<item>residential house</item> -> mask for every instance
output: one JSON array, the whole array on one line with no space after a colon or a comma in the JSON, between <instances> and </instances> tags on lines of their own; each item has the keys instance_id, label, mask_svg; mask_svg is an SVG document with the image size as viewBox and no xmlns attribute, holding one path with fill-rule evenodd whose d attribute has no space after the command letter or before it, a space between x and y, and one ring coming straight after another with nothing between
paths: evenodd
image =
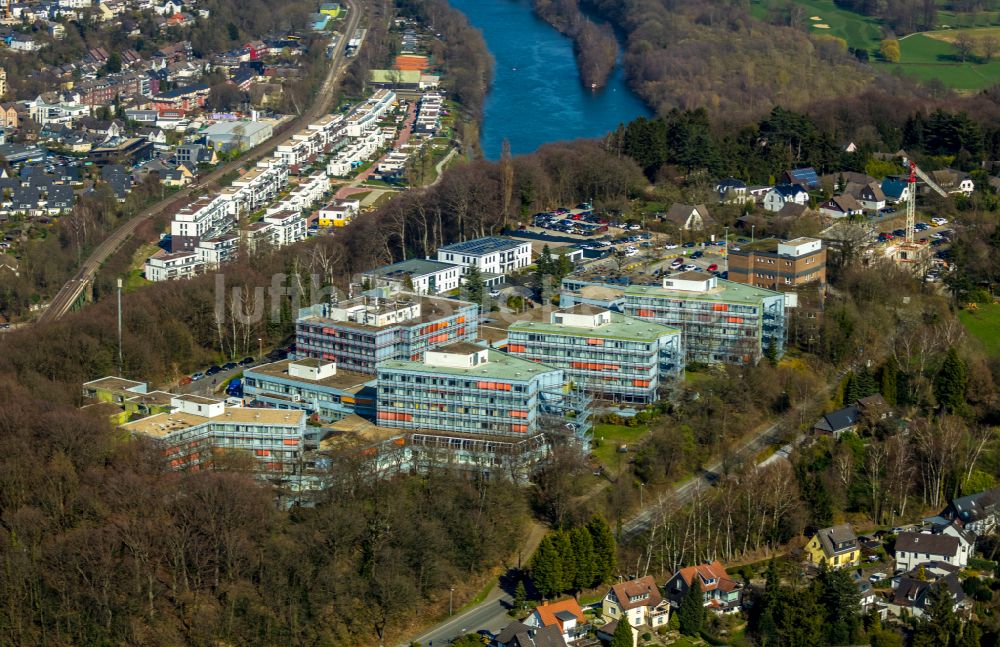
<instances>
[{"instance_id":1,"label":"residential house","mask_svg":"<svg viewBox=\"0 0 1000 647\"><path fill-rule=\"evenodd\" d=\"M873 181L862 184L849 183L845 192L851 194L858 202L863 209L869 211L878 211L885 208L887 200L886 196L879 183Z\"/></svg>"},{"instance_id":2,"label":"residential house","mask_svg":"<svg viewBox=\"0 0 1000 647\"><path fill-rule=\"evenodd\" d=\"M808 561L817 566L824 563L831 568L839 568L858 565L860 558L860 546L857 538L849 523L819 530L805 546Z\"/></svg>"},{"instance_id":3,"label":"residential house","mask_svg":"<svg viewBox=\"0 0 1000 647\"><path fill-rule=\"evenodd\" d=\"M881 182L881 190L886 197L886 201L891 204L895 204L907 202L910 196L911 186L906 179L887 177Z\"/></svg>"},{"instance_id":4,"label":"residential house","mask_svg":"<svg viewBox=\"0 0 1000 647\"><path fill-rule=\"evenodd\" d=\"M362 275L362 280L367 281L370 288L381 287L388 287L394 290L405 290L420 294L435 295L458 289L462 270L460 266L436 261L414 258L370 270Z\"/></svg>"},{"instance_id":5,"label":"residential house","mask_svg":"<svg viewBox=\"0 0 1000 647\"><path fill-rule=\"evenodd\" d=\"M0 128L18 129L19 117L14 104L0 104Z\"/></svg>"},{"instance_id":6,"label":"residential house","mask_svg":"<svg viewBox=\"0 0 1000 647\"><path fill-rule=\"evenodd\" d=\"M997 526L1000 513L1000 488L993 489L956 498L948 506L941 514L944 519L958 522L964 527L980 535L992 533Z\"/></svg>"},{"instance_id":7,"label":"residential house","mask_svg":"<svg viewBox=\"0 0 1000 647\"><path fill-rule=\"evenodd\" d=\"M934 561L962 567L967 567L971 549L967 546L964 547L958 537L948 534L941 533L937 534L926 532L903 532L896 537L895 548L896 572L908 572L920 565Z\"/></svg>"},{"instance_id":8,"label":"residential house","mask_svg":"<svg viewBox=\"0 0 1000 647\"><path fill-rule=\"evenodd\" d=\"M664 599L653 577L646 576L641 578L613 585L605 596L602 603L602 613L608 619L620 620L624 617L632 627L642 627L646 626L656 629L667 626L670 612L670 603Z\"/></svg>"},{"instance_id":9,"label":"residential house","mask_svg":"<svg viewBox=\"0 0 1000 647\"><path fill-rule=\"evenodd\" d=\"M553 626L557 627L563 639L568 642L575 640L587 631L586 621L581 606L574 597L564 600L538 606L532 612L524 621L525 625L532 628L537 628Z\"/></svg>"},{"instance_id":10,"label":"residential house","mask_svg":"<svg viewBox=\"0 0 1000 647\"><path fill-rule=\"evenodd\" d=\"M521 622L515 620L502 629L494 638L492 645L499 647L566 647L566 643L561 634L558 627L552 625L538 628L532 628Z\"/></svg>"},{"instance_id":11,"label":"residential house","mask_svg":"<svg viewBox=\"0 0 1000 647\"><path fill-rule=\"evenodd\" d=\"M689 205L674 203L664 217L665 221L674 225L684 231L703 230L706 226L710 226L716 222L710 215L705 205Z\"/></svg>"},{"instance_id":12,"label":"residential house","mask_svg":"<svg viewBox=\"0 0 1000 647\"><path fill-rule=\"evenodd\" d=\"M929 174L934 182L938 184L943 190L950 194L961 194L967 196L971 195L975 189L975 185L969 174L964 172L953 169L942 169L944 170L932 171Z\"/></svg>"},{"instance_id":13,"label":"residential house","mask_svg":"<svg viewBox=\"0 0 1000 647\"><path fill-rule=\"evenodd\" d=\"M826 414L815 423L813 429L814 433L821 435L831 435L838 440L844 433L855 431L862 422L872 423L892 417L892 409L880 394L875 394L859 400L853 404Z\"/></svg>"},{"instance_id":14,"label":"residential house","mask_svg":"<svg viewBox=\"0 0 1000 647\"><path fill-rule=\"evenodd\" d=\"M811 190L820 188L820 180L816 171L813 167L806 167L797 169L787 170L783 173L782 179L788 184L797 184Z\"/></svg>"},{"instance_id":15,"label":"residential house","mask_svg":"<svg viewBox=\"0 0 1000 647\"><path fill-rule=\"evenodd\" d=\"M904 617L920 618L928 609L930 604L929 593L939 587L945 587L953 601L953 611L958 612L966 608L969 603L957 575L953 573L942 576L929 576L926 572L911 572L894 579L892 585L893 590L892 597L888 604L889 613L897 617Z\"/></svg>"},{"instance_id":16,"label":"residential house","mask_svg":"<svg viewBox=\"0 0 1000 647\"><path fill-rule=\"evenodd\" d=\"M773 187L764 195L763 202L763 206L765 210L773 212L779 212L786 204L793 203L803 205L807 204L809 199L808 192L799 184L784 184Z\"/></svg>"},{"instance_id":17,"label":"residential house","mask_svg":"<svg viewBox=\"0 0 1000 647\"><path fill-rule=\"evenodd\" d=\"M728 575L726 570L719 561L715 561L679 569L667 582L664 588L665 593L670 603L675 609L679 609L696 577L704 596L704 605L719 613L733 613L740 610L743 585Z\"/></svg>"},{"instance_id":18,"label":"residential house","mask_svg":"<svg viewBox=\"0 0 1000 647\"><path fill-rule=\"evenodd\" d=\"M849 193L845 193L839 196L835 196L820 206L820 212L825 215L835 218L851 217L862 214L864 210L863 206Z\"/></svg>"},{"instance_id":19,"label":"residential house","mask_svg":"<svg viewBox=\"0 0 1000 647\"><path fill-rule=\"evenodd\" d=\"M734 178L727 178L722 180L716 185L715 189L719 196L719 202L726 204L743 204L752 201L753 197L749 194L747 184L741 180Z\"/></svg>"}]
</instances>

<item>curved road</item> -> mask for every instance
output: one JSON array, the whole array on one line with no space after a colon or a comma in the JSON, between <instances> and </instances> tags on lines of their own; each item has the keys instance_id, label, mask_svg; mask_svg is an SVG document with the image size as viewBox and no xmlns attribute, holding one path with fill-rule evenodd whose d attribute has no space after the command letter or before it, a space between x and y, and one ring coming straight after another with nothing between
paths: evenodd
<instances>
[{"instance_id":1,"label":"curved road","mask_svg":"<svg viewBox=\"0 0 1000 647\"><path fill-rule=\"evenodd\" d=\"M317 93L316 100L304 114L280 127L277 133L242 158L219 167L199 180L197 184L184 189L177 194L148 207L110 234L86 259L73 277L68 280L37 319L37 323L46 323L56 321L68 312L88 284L92 281L100 267L122 244L130 238L142 223L163 212L179 208L197 191L210 187L224 175L270 154L290 137L290 133L314 121L329 111L333 100L333 91L346 68L348 62L343 53L343 46L358 27L362 13L354 0L345 0L348 7L347 23L341 43L330 62L330 68Z\"/></svg>"}]
</instances>

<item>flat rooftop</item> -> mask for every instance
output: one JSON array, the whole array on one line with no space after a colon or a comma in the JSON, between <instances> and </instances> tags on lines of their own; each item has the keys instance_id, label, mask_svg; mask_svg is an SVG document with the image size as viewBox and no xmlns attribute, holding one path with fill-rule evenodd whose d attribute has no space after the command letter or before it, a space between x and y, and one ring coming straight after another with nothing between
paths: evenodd
<instances>
[{"instance_id":1,"label":"flat rooftop","mask_svg":"<svg viewBox=\"0 0 1000 647\"><path fill-rule=\"evenodd\" d=\"M525 332L628 341L634 341L650 343L666 335L680 333L679 329L654 323L647 321L626 316L616 312L611 312L611 323L596 327L582 326L571 326L541 322L526 321L513 323L510 327L510 331Z\"/></svg>"},{"instance_id":2,"label":"flat rooftop","mask_svg":"<svg viewBox=\"0 0 1000 647\"><path fill-rule=\"evenodd\" d=\"M493 236L466 241L440 247L438 251L472 255L483 255L499 251L506 251L514 249L522 245L526 244L526 241L520 241L505 237Z\"/></svg>"},{"instance_id":3,"label":"flat rooftop","mask_svg":"<svg viewBox=\"0 0 1000 647\"><path fill-rule=\"evenodd\" d=\"M506 339L509 327L517 322L524 321L549 321L549 315L556 309L549 307L536 307L519 314L503 313L503 317L498 315L501 313L488 313L480 323L478 332L482 339L490 343L497 343Z\"/></svg>"},{"instance_id":4,"label":"flat rooftop","mask_svg":"<svg viewBox=\"0 0 1000 647\"><path fill-rule=\"evenodd\" d=\"M430 274L457 267L456 265L432 260L420 259L410 259L403 261L373 269L364 274L386 278L401 278L406 275L419 276Z\"/></svg>"},{"instance_id":5,"label":"flat rooftop","mask_svg":"<svg viewBox=\"0 0 1000 647\"><path fill-rule=\"evenodd\" d=\"M704 292L666 289L662 285L646 286L630 286L623 291L627 295L656 297L743 304L758 304L765 298L781 295L783 293L740 283L718 279L717 288ZM694 273L701 279L705 278L704 273ZM679 275L673 278L681 278Z\"/></svg>"},{"instance_id":6,"label":"flat rooftop","mask_svg":"<svg viewBox=\"0 0 1000 647\"><path fill-rule=\"evenodd\" d=\"M472 367L429 366L421 362L398 360L386 361L378 368L379 372L400 370L421 373L441 374L476 379L482 378L515 381L521 380L526 381L540 375L554 371L558 369L527 360L523 360L492 349L488 349L488 362Z\"/></svg>"},{"instance_id":7,"label":"flat rooftop","mask_svg":"<svg viewBox=\"0 0 1000 647\"><path fill-rule=\"evenodd\" d=\"M158 414L122 425L121 428L133 433L137 433L155 438L163 438L172 433L211 422L224 423L234 423L248 425L262 425L281 426L298 425L304 420L305 412L298 410L265 409L261 408L235 408L225 408L225 413L213 418L180 412Z\"/></svg>"},{"instance_id":8,"label":"flat rooftop","mask_svg":"<svg viewBox=\"0 0 1000 647\"><path fill-rule=\"evenodd\" d=\"M108 376L84 383L83 386L89 388L123 392L132 388L144 386L144 383L134 381L114 376Z\"/></svg>"},{"instance_id":9,"label":"flat rooftop","mask_svg":"<svg viewBox=\"0 0 1000 647\"><path fill-rule=\"evenodd\" d=\"M312 380L291 376L288 372L288 366L292 363L313 365L308 364L309 360L293 360L288 359L245 369L244 376L250 376L257 375L266 377L277 378L306 386L314 385L345 391L358 391L367 383L376 379L376 375L344 370L338 367L336 374L317 380ZM320 364L319 360L313 360Z\"/></svg>"},{"instance_id":10,"label":"flat rooftop","mask_svg":"<svg viewBox=\"0 0 1000 647\"><path fill-rule=\"evenodd\" d=\"M432 350L432 351L456 354L463 354L467 355L484 350L485 347L469 342L460 341L442 346Z\"/></svg>"},{"instance_id":11,"label":"flat rooftop","mask_svg":"<svg viewBox=\"0 0 1000 647\"><path fill-rule=\"evenodd\" d=\"M215 398L211 398L194 394L186 394L174 396L179 400L196 404L210 405L219 403L222 401Z\"/></svg>"},{"instance_id":12,"label":"flat rooftop","mask_svg":"<svg viewBox=\"0 0 1000 647\"><path fill-rule=\"evenodd\" d=\"M420 315L403 321L380 327L352 321L342 321L311 313L300 317L301 320L310 320L328 324L332 326L339 326L368 331L376 331L401 325L409 325L434 321L456 313L459 309L473 305L469 302L446 298L425 296L408 293L398 293L393 297L397 303L411 304L415 302L420 302ZM339 302L335 307L350 307L362 302L363 297L358 297L352 300ZM386 311L380 304L378 312Z\"/></svg>"},{"instance_id":13,"label":"flat rooftop","mask_svg":"<svg viewBox=\"0 0 1000 647\"><path fill-rule=\"evenodd\" d=\"M137 404L159 406L170 406L172 399L177 395L167 392L159 390L137 395L126 400L128 402Z\"/></svg>"}]
</instances>

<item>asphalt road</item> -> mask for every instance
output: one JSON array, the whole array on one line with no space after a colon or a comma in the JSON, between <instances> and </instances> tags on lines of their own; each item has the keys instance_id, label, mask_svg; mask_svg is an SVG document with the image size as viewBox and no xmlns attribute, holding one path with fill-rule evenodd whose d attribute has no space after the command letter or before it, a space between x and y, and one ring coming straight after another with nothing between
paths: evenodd
<instances>
[{"instance_id":1,"label":"asphalt road","mask_svg":"<svg viewBox=\"0 0 1000 647\"><path fill-rule=\"evenodd\" d=\"M308 124L330 111L333 99L333 89L346 69L348 61L344 56L343 48L339 48L329 64L330 68L317 94L317 99L304 114L282 126L277 133L242 158L219 167L198 180L197 184L186 188L169 198L156 203L142 211L109 235L87 258L73 277L64 285L37 319L37 323L46 323L58 320L70 309L93 279L102 264L126 241L131 237L140 224L166 211L179 209L194 193L211 187L226 174L269 155L303 125ZM345 35L353 34L359 24L362 13L351 0L346 0L349 10Z\"/></svg>"}]
</instances>

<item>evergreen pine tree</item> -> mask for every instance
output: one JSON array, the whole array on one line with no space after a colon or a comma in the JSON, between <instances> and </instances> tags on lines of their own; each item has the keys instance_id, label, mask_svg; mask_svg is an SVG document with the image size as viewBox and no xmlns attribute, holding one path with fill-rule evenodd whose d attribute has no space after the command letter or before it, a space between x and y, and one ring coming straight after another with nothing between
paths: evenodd
<instances>
[{"instance_id":1,"label":"evergreen pine tree","mask_svg":"<svg viewBox=\"0 0 1000 647\"><path fill-rule=\"evenodd\" d=\"M961 632L961 624L953 609L954 602L946 585L941 583L932 586L931 590L927 595L928 604L924 616L914 629L911 643L912 647L955 647Z\"/></svg>"},{"instance_id":2,"label":"evergreen pine tree","mask_svg":"<svg viewBox=\"0 0 1000 647\"><path fill-rule=\"evenodd\" d=\"M978 624L973 621L967 621L963 630L961 638L958 642L958 647L981 647L982 641L982 632Z\"/></svg>"},{"instance_id":3,"label":"evergreen pine tree","mask_svg":"<svg viewBox=\"0 0 1000 647\"><path fill-rule=\"evenodd\" d=\"M772 366L776 366L778 359L778 352L777 345L773 337L769 339L769 340L765 349L765 357Z\"/></svg>"},{"instance_id":4,"label":"evergreen pine tree","mask_svg":"<svg viewBox=\"0 0 1000 647\"><path fill-rule=\"evenodd\" d=\"M633 630L626 617L624 616L618 620L617 626L608 647L633 647L634 643Z\"/></svg>"},{"instance_id":5,"label":"evergreen pine tree","mask_svg":"<svg viewBox=\"0 0 1000 647\"><path fill-rule=\"evenodd\" d=\"M525 608L527 596L526 589L523 579L519 579L513 597L513 606L515 610L521 610Z\"/></svg>"},{"instance_id":6,"label":"evergreen pine tree","mask_svg":"<svg viewBox=\"0 0 1000 647\"><path fill-rule=\"evenodd\" d=\"M485 310L484 305L485 288L481 272L477 266L473 264L468 267L465 273L462 293L464 299L473 303L478 304Z\"/></svg>"},{"instance_id":7,"label":"evergreen pine tree","mask_svg":"<svg viewBox=\"0 0 1000 647\"><path fill-rule=\"evenodd\" d=\"M555 596L562 591L561 587L563 578L561 556L554 541L555 535L550 534L543 538L530 562L530 571L533 583L540 595L546 598Z\"/></svg>"},{"instance_id":8,"label":"evergreen pine tree","mask_svg":"<svg viewBox=\"0 0 1000 647\"><path fill-rule=\"evenodd\" d=\"M549 246L545 244L536 265L536 274L540 275L548 275L552 274L553 268L553 260Z\"/></svg>"},{"instance_id":9,"label":"evergreen pine tree","mask_svg":"<svg viewBox=\"0 0 1000 647\"><path fill-rule=\"evenodd\" d=\"M570 538L575 565L575 569L573 585L573 590L580 590L592 586L595 575L595 560L592 537L586 527L578 526L571 531Z\"/></svg>"},{"instance_id":10,"label":"evergreen pine tree","mask_svg":"<svg viewBox=\"0 0 1000 647\"><path fill-rule=\"evenodd\" d=\"M965 395L967 383L967 372L965 364L958 354L955 348L950 347L934 382L934 393L939 405L946 410L954 411L962 407L965 401Z\"/></svg>"},{"instance_id":11,"label":"evergreen pine tree","mask_svg":"<svg viewBox=\"0 0 1000 647\"><path fill-rule=\"evenodd\" d=\"M576 577L576 562L572 545L569 533L565 531L560 531L555 534L554 544L559 554L561 566L561 575L558 593L566 592L573 589Z\"/></svg>"},{"instance_id":12,"label":"evergreen pine tree","mask_svg":"<svg viewBox=\"0 0 1000 647\"><path fill-rule=\"evenodd\" d=\"M871 372L866 368L856 375L858 398L856 399L867 397L877 392L878 388L874 377Z\"/></svg>"},{"instance_id":13,"label":"evergreen pine tree","mask_svg":"<svg viewBox=\"0 0 1000 647\"><path fill-rule=\"evenodd\" d=\"M414 290L414 285L412 279L411 273L404 273L402 281L402 288L404 291L411 292Z\"/></svg>"},{"instance_id":14,"label":"evergreen pine tree","mask_svg":"<svg viewBox=\"0 0 1000 647\"><path fill-rule=\"evenodd\" d=\"M846 570L832 570L823 562L816 580L819 602L824 607L825 615L824 632L827 644L836 645L851 644L860 626L858 590Z\"/></svg>"},{"instance_id":15,"label":"evergreen pine tree","mask_svg":"<svg viewBox=\"0 0 1000 647\"><path fill-rule=\"evenodd\" d=\"M552 267L553 284L556 286L560 285L562 280L574 270L574 265L567 255L561 254Z\"/></svg>"},{"instance_id":16,"label":"evergreen pine tree","mask_svg":"<svg viewBox=\"0 0 1000 647\"><path fill-rule=\"evenodd\" d=\"M616 564L616 545L614 536L606 522L601 516L596 516L588 523L587 528L592 538L594 557L594 570L593 587L611 580Z\"/></svg>"},{"instance_id":17,"label":"evergreen pine tree","mask_svg":"<svg viewBox=\"0 0 1000 647\"><path fill-rule=\"evenodd\" d=\"M890 358L880 369L879 382L879 390L883 397L890 406L897 405L898 373L898 368L894 359Z\"/></svg>"},{"instance_id":18,"label":"evergreen pine tree","mask_svg":"<svg viewBox=\"0 0 1000 647\"><path fill-rule=\"evenodd\" d=\"M686 635L693 636L698 636L703 626L705 618L704 596L702 590L699 577L696 573L692 578L692 583L682 601L678 612L681 632Z\"/></svg>"},{"instance_id":19,"label":"evergreen pine tree","mask_svg":"<svg viewBox=\"0 0 1000 647\"><path fill-rule=\"evenodd\" d=\"M843 403L844 406L849 406L858 400L859 387L857 378L854 372L848 372L846 379L844 388Z\"/></svg>"}]
</instances>

